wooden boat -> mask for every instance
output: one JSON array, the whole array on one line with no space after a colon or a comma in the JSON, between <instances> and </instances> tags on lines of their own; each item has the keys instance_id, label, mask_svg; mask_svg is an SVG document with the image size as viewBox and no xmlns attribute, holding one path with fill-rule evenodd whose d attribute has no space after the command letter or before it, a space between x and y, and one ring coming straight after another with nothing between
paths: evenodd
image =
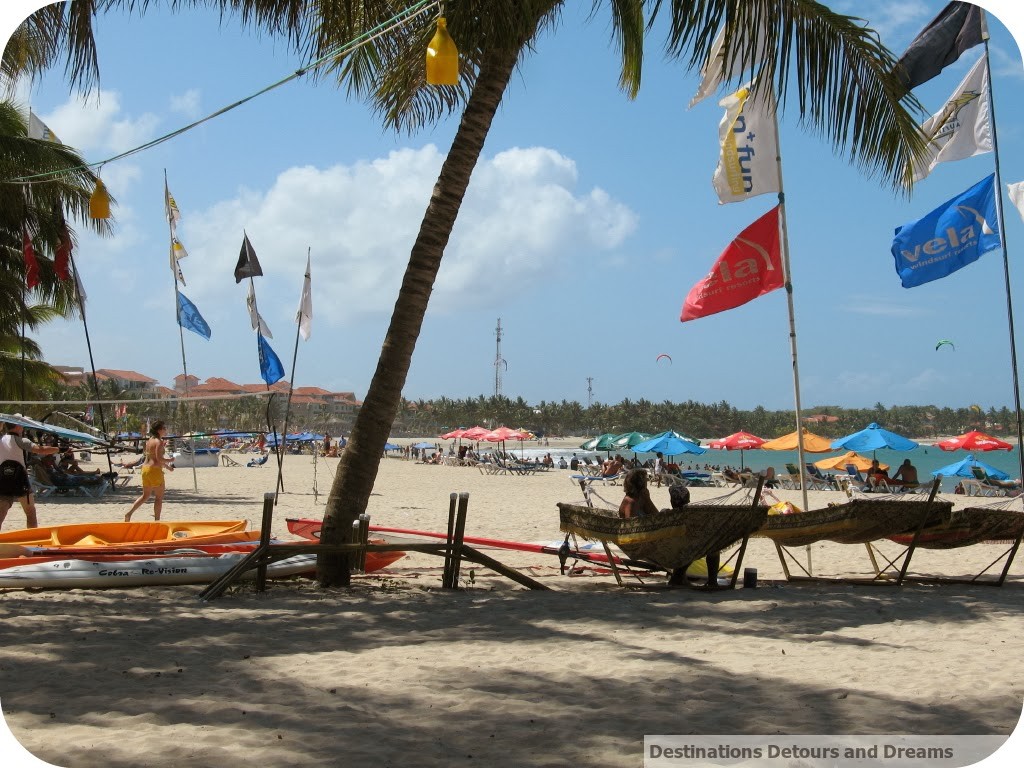
<instances>
[{"instance_id":1,"label":"wooden boat","mask_svg":"<svg viewBox=\"0 0 1024 768\"><path fill-rule=\"evenodd\" d=\"M763 526L752 535L767 538L784 547L797 547L823 540L849 544L866 543L913 531L923 522L927 525L939 522L952 508L952 502L923 500L915 496L896 497L873 499L852 498L846 502L821 509L768 516Z\"/></svg>"},{"instance_id":2,"label":"wooden boat","mask_svg":"<svg viewBox=\"0 0 1024 768\"><path fill-rule=\"evenodd\" d=\"M18 547L94 547L157 544L165 544L226 543L259 539L259 531L247 531L248 522L244 520L223 521L156 521L84 523L32 528L0 532L0 554L12 551L11 545Z\"/></svg>"},{"instance_id":3,"label":"wooden boat","mask_svg":"<svg viewBox=\"0 0 1024 768\"><path fill-rule=\"evenodd\" d=\"M765 524L768 509L767 505L691 504L680 510L665 510L640 517L622 519L615 510L594 508L574 504L558 503L561 530L589 540L616 544L630 559L652 564L669 571L685 567L710 552L721 551L750 535Z\"/></svg>"},{"instance_id":4,"label":"wooden boat","mask_svg":"<svg viewBox=\"0 0 1024 768\"><path fill-rule=\"evenodd\" d=\"M212 582L247 556L248 551L218 554L190 551L185 553L173 552L147 556L102 555L86 558L59 558L20 563L0 569L0 588L111 588L160 585L198 584ZM279 577L314 572L316 567L316 555L299 555L267 565L268 576ZM255 576L255 569L244 573L245 579Z\"/></svg>"},{"instance_id":5,"label":"wooden boat","mask_svg":"<svg viewBox=\"0 0 1024 768\"><path fill-rule=\"evenodd\" d=\"M1004 500L990 505L951 510L942 515L940 520L921 529L915 546L928 549L950 549L964 547L983 542L1013 542L1024 532L1024 508L1019 497L1008 501ZM914 533L908 532L887 537L893 541L906 546L912 542Z\"/></svg>"},{"instance_id":6,"label":"wooden boat","mask_svg":"<svg viewBox=\"0 0 1024 768\"><path fill-rule=\"evenodd\" d=\"M311 541L319 541L322 520L287 518L286 522L289 532ZM367 551L364 572L368 573L379 570L388 566L405 556L405 552L400 551L390 552L381 552ZM369 543L383 544L388 543L384 538L376 537L369 537ZM375 531L372 525L369 530Z\"/></svg>"}]
</instances>

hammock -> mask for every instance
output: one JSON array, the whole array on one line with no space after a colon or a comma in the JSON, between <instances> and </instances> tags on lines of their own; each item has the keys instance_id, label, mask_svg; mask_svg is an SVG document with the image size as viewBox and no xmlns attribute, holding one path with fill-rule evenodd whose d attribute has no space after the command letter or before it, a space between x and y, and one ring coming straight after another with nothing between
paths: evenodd
<instances>
[{"instance_id":1,"label":"hammock","mask_svg":"<svg viewBox=\"0 0 1024 768\"><path fill-rule=\"evenodd\" d=\"M705 503L691 504L680 510L663 510L657 513L625 519L619 517L616 510L593 508L576 504L558 503L561 531L574 534L587 540L614 543L631 559L653 564L668 571L685 567L709 553L723 550L759 529L767 519L767 506Z\"/></svg>"},{"instance_id":2,"label":"hammock","mask_svg":"<svg viewBox=\"0 0 1024 768\"><path fill-rule=\"evenodd\" d=\"M943 514L940 520L921 529L916 546L929 549L950 549L964 547L983 542L1014 542L1024 531L1024 505L1019 497L1001 500L989 505L968 507L949 511ZM888 537L893 541L908 546L913 538L912 532Z\"/></svg>"},{"instance_id":3,"label":"hammock","mask_svg":"<svg viewBox=\"0 0 1024 768\"><path fill-rule=\"evenodd\" d=\"M924 521L928 525L940 522L952 509L952 502L928 501L906 496L894 496L875 499L854 498L844 503L816 510L769 516L764 526L752 535L767 538L784 547L797 547L823 540L849 544L866 543L906 532L912 533Z\"/></svg>"}]
</instances>

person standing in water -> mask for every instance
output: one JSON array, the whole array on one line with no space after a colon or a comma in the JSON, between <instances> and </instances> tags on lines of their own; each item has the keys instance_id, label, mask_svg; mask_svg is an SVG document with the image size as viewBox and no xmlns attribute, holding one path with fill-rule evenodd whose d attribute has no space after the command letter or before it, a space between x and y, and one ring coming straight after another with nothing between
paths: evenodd
<instances>
[{"instance_id":1,"label":"person standing in water","mask_svg":"<svg viewBox=\"0 0 1024 768\"><path fill-rule=\"evenodd\" d=\"M165 456L164 438L168 429L163 421L157 421L151 425L150 436L145 446L145 458L141 471L142 492L125 516L125 522L129 522L134 512L147 501L150 495L154 495L154 519L159 521L162 509L162 502L165 488L163 470L173 471L174 467Z\"/></svg>"}]
</instances>

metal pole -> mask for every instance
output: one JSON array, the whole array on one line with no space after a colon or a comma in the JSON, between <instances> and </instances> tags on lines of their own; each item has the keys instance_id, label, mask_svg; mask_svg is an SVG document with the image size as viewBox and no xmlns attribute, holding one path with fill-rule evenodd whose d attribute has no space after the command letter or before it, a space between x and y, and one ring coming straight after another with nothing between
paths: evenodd
<instances>
[{"instance_id":1,"label":"metal pole","mask_svg":"<svg viewBox=\"0 0 1024 768\"><path fill-rule=\"evenodd\" d=\"M294 386L294 381L297 359L301 326L301 318L297 318L295 340L292 365L284 420L284 425L283 432L287 436L290 413L290 406L292 398ZM283 481L283 465L279 462L278 484L275 493L275 505L277 501L277 493L284 490ZM309 263L311 247L307 247L307 266ZM313 449L315 465L317 449L314 443ZM308 269L304 275L304 279L310 276ZM314 468L314 486L315 484L315 466Z\"/></svg>"}]
</instances>

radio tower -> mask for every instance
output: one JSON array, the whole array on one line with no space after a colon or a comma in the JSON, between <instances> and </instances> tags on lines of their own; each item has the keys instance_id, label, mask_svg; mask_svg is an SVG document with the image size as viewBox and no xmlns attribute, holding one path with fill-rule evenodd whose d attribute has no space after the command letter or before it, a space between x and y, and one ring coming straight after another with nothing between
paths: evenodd
<instances>
[{"instance_id":1,"label":"radio tower","mask_svg":"<svg viewBox=\"0 0 1024 768\"><path fill-rule=\"evenodd\" d=\"M587 377L588 386L587 390L588 394L588 408L592 407L592 387L593 377Z\"/></svg>"},{"instance_id":2,"label":"radio tower","mask_svg":"<svg viewBox=\"0 0 1024 768\"><path fill-rule=\"evenodd\" d=\"M501 357L501 340L502 336L501 319L498 317L496 331L496 355L494 363L495 371L494 398L502 397L502 369L507 370L507 362Z\"/></svg>"}]
</instances>

